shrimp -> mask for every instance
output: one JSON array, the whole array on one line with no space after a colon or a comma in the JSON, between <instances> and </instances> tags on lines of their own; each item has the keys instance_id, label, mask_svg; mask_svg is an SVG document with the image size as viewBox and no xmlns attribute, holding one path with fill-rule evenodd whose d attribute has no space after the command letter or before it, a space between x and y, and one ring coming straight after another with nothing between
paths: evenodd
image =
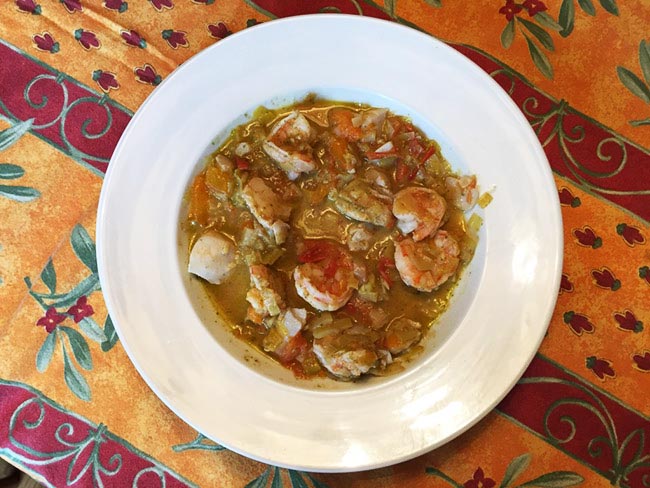
<instances>
[{"instance_id":1,"label":"shrimp","mask_svg":"<svg viewBox=\"0 0 650 488\"><path fill-rule=\"evenodd\" d=\"M377 365L379 358L373 342L369 336L361 334L343 334L328 335L319 339L314 339L313 350L319 361L330 373L342 379L352 379L360 376ZM386 363L385 354L381 356Z\"/></svg>"},{"instance_id":2,"label":"shrimp","mask_svg":"<svg viewBox=\"0 0 650 488\"><path fill-rule=\"evenodd\" d=\"M390 208L391 198L390 194L384 189L379 189L360 179L354 179L348 183L340 191L332 191L330 197L333 201L336 209L348 218L362 222L367 222L379 226L388 227L392 227L394 223L394 218Z\"/></svg>"},{"instance_id":3,"label":"shrimp","mask_svg":"<svg viewBox=\"0 0 650 488\"><path fill-rule=\"evenodd\" d=\"M418 242L433 234L439 228L444 217L447 207L445 199L434 190L416 186L404 188L395 195L392 210L394 215L397 219L397 226L403 234L407 234L411 232L413 241Z\"/></svg>"},{"instance_id":4,"label":"shrimp","mask_svg":"<svg viewBox=\"0 0 650 488\"><path fill-rule=\"evenodd\" d=\"M291 211L291 207L284 202L260 177L254 177L247 183L242 192L242 197L248 206L251 212L258 222L274 236L277 244L282 244L286 238L289 228L286 222L289 218Z\"/></svg>"},{"instance_id":5,"label":"shrimp","mask_svg":"<svg viewBox=\"0 0 650 488\"><path fill-rule=\"evenodd\" d=\"M351 142L355 142L359 141L366 142L375 142L378 133L381 129L388 112L386 109L372 109L356 114L350 109L340 107L330 110L329 115L329 121L335 135L343 138Z\"/></svg>"},{"instance_id":6,"label":"shrimp","mask_svg":"<svg viewBox=\"0 0 650 488\"><path fill-rule=\"evenodd\" d=\"M396 243L394 259L396 267L403 282L407 285L422 291L429 292L437 288L448 280L458 270L460 249L456 240L446 231L440 229L434 237L417 243L412 239L408 238Z\"/></svg>"},{"instance_id":7,"label":"shrimp","mask_svg":"<svg viewBox=\"0 0 650 488\"><path fill-rule=\"evenodd\" d=\"M264 318L278 316L285 307L284 297L285 293L284 286L280 278L269 268L263 265L250 265L249 270L252 286L246 295L246 299L250 304L247 317L252 321L256 323L261 323Z\"/></svg>"},{"instance_id":8,"label":"shrimp","mask_svg":"<svg viewBox=\"0 0 650 488\"><path fill-rule=\"evenodd\" d=\"M308 248L298 256L298 260L302 263L295 268L293 274L296 291L300 296L317 310L326 311L334 311L344 306L351 297L354 291L359 285L358 270L354 263L350 254L340 246L330 241L318 240L310 243Z\"/></svg>"},{"instance_id":9,"label":"shrimp","mask_svg":"<svg viewBox=\"0 0 650 488\"><path fill-rule=\"evenodd\" d=\"M479 190L477 184L477 180L475 175L469 176L462 176L459 178L451 177L447 177L445 181L446 186L450 194L451 199L458 208L464 211L467 211L474 207L477 202L479 195Z\"/></svg>"},{"instance_id":10,"label":"shrimp","mask_svg":"<svg viewBox=\"0 0 650 488\"><path fill-rule=\"evenodd\" d=\"M313 171L316 167L309 143L314 136L314 132L306 117L297 111L293 111L287 116L275 124L262 146L267 155L272 158L287 175L290 180L295 180L302 173Z\"/></svg>"},{"instance_id":11,"label":"shrimp","mask_svg":"<svg viewBox=\"0 0 650 488\"><path fill-rule=\"evenodd\" d=\"M236 265L236 249L232 242L221 233L213 231L208 231L196 240L190 254L188 268L189 272L200 277L213 284L219 284L226 280Z\"/></svg>"},{"instance_id":12,"label":"shrimp","mask_svg":"<svg viewBox=\"0 0 650 488\"><path fill-rule=\"evenodd\" d=\"M384 345L391 354L396 355L404 352L419 341L422 336L420 331L421 327L421 323L402 317L393 321L388 327L385 333L384 340Z\"/></svg>"},{"instance_id":13,"label":"shrimp","mask_svg":"<svg viewBox=\"0 0 650 488\"><path fill-rule=\"evenodd\" d=\"M351 251L365 251L369 249L374 236L367 224L357 223L355 224L350 224L347 229L346 236L346 244Z\"/></svg>"}]
</instances>

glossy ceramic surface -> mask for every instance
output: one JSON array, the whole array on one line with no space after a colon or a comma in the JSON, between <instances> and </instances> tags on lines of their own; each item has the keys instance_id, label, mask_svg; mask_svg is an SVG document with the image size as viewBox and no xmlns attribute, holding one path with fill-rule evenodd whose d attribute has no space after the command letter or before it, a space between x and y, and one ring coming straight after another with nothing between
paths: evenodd
<instances>
[{"instance_id":1,"label":"glossy ceramic surface","mask_svg":"<svg viewBox=\"0 0 650 488\"><path fill-rule=\"evenodd\" d=\"M301 17L267 23L227 38L188 61L158 87L133 118L111 160L100 201L97 232L98 262L104 296L119 336L135 366L156 394L178 415L202 433L233 450L268 463L312 471L345 471L375 468L412 458L449 440L475 423L501 400L529 364L545 332L557 296L562 260L562 233L559 203L549 165L533 131L509 97L481 70L448 46L412 29L365 18L327 15ZM354 100L387 107L414 120L429 136L437 139L453 168L476 174L483 189L493 189L494 201L483 211L484 225L477 254L463 277L450 308L426 344L425 354L400 376L359 384L301 383L232 338L206 306L200 292L184 271L186 257L178 227L186 185L229 130L260 104L283 105L311 91L328 98Z\"/></svg>"}]
</instances>

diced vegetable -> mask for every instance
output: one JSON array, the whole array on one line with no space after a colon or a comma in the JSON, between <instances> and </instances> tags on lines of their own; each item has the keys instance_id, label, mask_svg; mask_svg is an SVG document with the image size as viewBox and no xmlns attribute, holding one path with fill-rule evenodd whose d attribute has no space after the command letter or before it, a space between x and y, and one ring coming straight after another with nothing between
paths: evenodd
<instances>
[{"instance_id":1,"label":"diced vegetable","mask_svg":"<svg viewBox=\"0 0 650 488\"><path fill-rule=\"evenodd\" d=\"M311 330L314 338L318 339L326 336L332 334L340 332L347 329L351 328L354 324L350 318L344 318L335 320L329 324L320 326Z\"/></svg>"},{"instance_id":2,"label":"diced vegetable","mask_svg":"<svg viewBox=\"0 0 650 488\"><path fill-rule=\"evenodd\" d=\"M205 173L201 173L194 178L190 196L189 209L189 219L202 226L208 225L208 214L209 196L206 185L206 177Z\"/></svg>"},{"instance_id":3,"label":"diced vegetable","mask_svg":"<svg viewBox=\"0 0 650 488\"><path fill-rule=\"evenodd\" d=\"M479 198L477 204L478 202L479 207L484 209L485 208L492 202L493 198L493 196L488 192L484 192Z\"/></svg>"}]
</instances>

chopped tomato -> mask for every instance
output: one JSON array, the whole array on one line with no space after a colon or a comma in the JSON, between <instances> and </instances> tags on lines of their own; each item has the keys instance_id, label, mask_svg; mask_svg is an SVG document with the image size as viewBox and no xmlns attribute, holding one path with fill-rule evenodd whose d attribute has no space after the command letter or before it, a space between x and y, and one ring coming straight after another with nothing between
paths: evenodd
<instances>
[{"instance_id":1,"label":"chopped tomato","mask_svg":"<svg viewBox=\"0 0 650 488\"><path fill-rule=\"evenodd\" d=\"M423 164L436 153L436 146L432 144L426 151L421 159L421 163Z\"/></svg>"},{"instance_id":2,"label":"chopped tomato","mask_svg":"<svg viewBox=\"0 0 650 488\"><path fill-rule=\"evenodd\" d=\"M204 171L195 177L190 195L189 210L189 218L202 226L207 225L208 217L209 195L206 185L206 176Z\"/></svg>"},{"instance_id":3,"label":"chopped tomato","mask_svg":"<svg viewBox=\"0 0 650 488\"><path fill-rule=\"evenodd\" d=\"M300 331L299 333L289 339L276 349L275 353L283 364L289 363L297 358L301 354L306 353L309 347L309 344Z\"/></svg>"},{"instance_id":4,"label":"chopped tomato","mask_svg":"<svg viewBox=\"0 0 650 488\"><path fill-rule=\"evenodd\" d=\"M250 169L250 162L244 158L236 156L234 159L236 166L237 169L242 170L246 170Z\"/></svg>"},{"instance_id":5,"label":"chopped tomato","mask_svg":"<svg viewBox=\"0 0 650 488\"><path fill-rule=\"evenodd\" d=\"M387 157L396 156L398 155L398 152L395 150L391 151L381 152L370 152L366 153L367 158L372 160L379 159Z\"/></svg>"},{"instance_id":6,"label":"chopped tomato","mask_svg":"<svg viewBox=\"0 0 650 488\"><path fill-rule=\"evenodd\" d=\"M421 154L424 149L423 148L419 141L415 138L414 138L408 141L408 148L409 152L412 156L416 157L420 154Z\"/></svg>"},{"instance_id":7,"label":"chopped tomato","mask_svg":"<svg viewBox=\"0 0 650 488\"><path fill-rule=\"evenodd\" d=\"M390 275L389 270L395 268L395 264L394 260L386 257L381 257L378 261L377 269L379 274L381 278L386 284L389 288L393 285L393 281Z\"/></svg>"},{"instance_id":8,"label":"chopped tomato","mask_svg":"<svg viewBox=\"0 0 650 488\"><path fill-rule=\"evenodd\" d=\"M337 259L331 259L330 261L325 268L324 273L325 278L330 279L334 278L335 275L340 263L339 263Z\"/></svg>"},{"instance_id":9,"label":"chopped tomato","mask_svg":"<svg viewBox=\"0 0 650 488\"><path fill-rule=\"evenodd\" d=\"M363 323L367 322L368 317L372 309L372 305L368 302L362 300L356 297L354 297L344 306L343 311L357 322Z\"/></svg>"},{"instance_id":10,"label":"chopped tomato","mask_svg":"<svg viewBox=\"0 0 650 488\"><path fill-rule=\"evenodd\" d=\"M363 136L363 130L359 127L355 127L352 122L353 115L355 115L353 111L345 108L335 108L330 110L329 117L330 122L336 134L352 142L357 141Z\"/></svg>"},{"instance_id":11,"label":"chopped tomato","mask_svg":"<svg viewBox=\"0 0 650 488\"><path fill-rule=\"evenodd\" d=\"M311 242L307 241L305 250L297 256L300 263L315 263L324 260L332 254L332 247L329 243L322 241Z\"/></svg>"},{"instance_id":12,"label":"chopped tomato","mask_svg":"<svg viewBox=\"0 0 650 488\"><path fill-rule=\"evenodd\" d=\"M395 179L398 184L403 183L410 179L411 168L402 161L402 159L398 159L396 166L395 175Z\"/></svg>"}]
</instances>

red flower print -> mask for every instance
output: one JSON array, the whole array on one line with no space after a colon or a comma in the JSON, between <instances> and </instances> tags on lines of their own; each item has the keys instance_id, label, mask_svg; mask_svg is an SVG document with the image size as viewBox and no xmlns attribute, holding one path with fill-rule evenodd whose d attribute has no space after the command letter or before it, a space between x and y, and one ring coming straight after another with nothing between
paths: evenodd
<instances>
[{"instance_id":1,"label":"red flower print","mask_svg":"<svg viewBox=\"0 0 650 488\"><path fill-rule=\"evenodd\" d=\"M572 234L577 238L579 245L596 249L602 246L602 238L597 236L593 230L589 226L585 226L581 229L575 229Z\"/></svg>"},{"instance_id":2,"label":"red flower print","mask_svg":"<svg viewBox=\"0 0 650 488\"><path fill-rule=\"evenodd\" d=\"M592 270L591 274L595 281L595 284L599 287L609 289L612 291L617 291L621 286L620 280L616 279L612 272L606 267L604 267L599 270Z\"/></svg>"},{"instance_id":3,"label":"red flower print","mask_svg":"<svg viewBox=\"0 0 650 488\"><path fill-rule=\"evenodd\" d=\"M643 356L641 353L632 355L632 358L635 364L635 368L643 372L650 372L650 351L645 350Z\"/></svg>"},{"instance_id":4,"label":"red flower print","mask_svg":"<svg viewBox=\"0 0 650 488\"><path fill-rule=\"evenodd\" d=\"M60 48L59 43L55 41L53 37L48 33L46 32L40 35L33 35L33 41L35 42L37 49L44 51L49 52L53 54L59 52Z\"/></svg>"},{"instance_id":5,"label":"red flower print","mask_svg":"<svg viewBox=\"0 0 650 488\"><path fill-rule=\"evenodd\" d=\"M109 72L101 70L95 70L92 75L92 79L97 82L104 92L108 92L112 89L119 89L119 84L116 79L114 73Z\"/></svg>"},{"instance_id":6,"label":"red flower print","mask_svg":"<svg viewBox=\"0 0 650 488\"><path fill-rule=\"evenodd\" d=\"M175 31L171 29L167 29L162 31L162 37L173 49L177 49L179 47L188 47L189 45L186 36L186 32L180 31Z\"/></svg>"},{"instance_id":7,"label":"red flower print","mask_svg":"<svg viewBox=\"0 0 650 488\"><path fill-rule=\"evenodd\" d=\"M77 11L82 11L83 9L80 0L60 0L60 4L61 2L69 13L73 14Z\"/></svg>"},{"instance_id":8,"label":"red flower print","mask_svg":"<svg viewBox=\"0 0 650 488\"><path fill-rule=\"evenodd\" d=\"M172 0L149 0L152 5L156 10L160 12L164 9L169 9L173 8L173 4Z\"/></svg>"},{"instance_id":9,"label":"red flower print","mask_svg":"<svg viewBox=\"0 0 650 488\"><path fill-rule=\"evenodd\" d=\"M218 39L222 39L232 34L232 33L223 22L219 22L216 24L211 24L207 26L210 36Z\"/></svg>"},{"instance_id":10,"label":"red flower print","mask_svg":"<svg viewBox=\"0 0 650 488\"><path fill-rule=\"evenodd\" d=\"M162 77L156 73L155 69L149 64L145 64L143 67L134 69L137 81L142 83L149 84L156 86L162 81Z\"/></svg>"},{"instance_id":11,"label":"red flower print","mask_svg":"<svg viewBox=\"0 0 650 488\"><path fill-rule=\"evenodd\" d=\"M635 315L631 311L627 310L623 313L620 312L614 313L614 318L618 324L619 329L632 331L636 333L643 331L643 323L635 317Z\"/></svg>"},{"instance_id":12,"label":"red flower print","mask_svg":"<svg viewBox=\"0 0 650 488\"><path fill-rule=\"evenodd\" d=\"M589 333L593 333L595 329L594 325L590 321L587 317L581 314L576 313L573 311L569 311L563 314L563 318L564 322L570 326L572 330L576 335L581 336L583 332Z\"/></svg>"},{"instance_id":13,"label":"red flower print","mask_svg":"<svg viewBox=\"0 0 650 488\"><path fill-rule=\"evenodd\" d=\"M650 267L646 266L644 266L639 268L639 277L643 280L645 280L650 286Z\"/></svg>"},{"instance_id":14,"label":"red flower print","mask_svg":"<svg viewBox=\"0 0 650 488\"><path fill-rule=\"evenodd\" d=\"M482 468L479 467L475 472L472 479L469 480L464 483L464 488L492 488L497 484L493 479L485 477Z\"/></svg>"},{"instance_id":15,"label":"red flower print","mask_svg":"<svg viewBox=\"0 0 650 488\"><path fill-rule=\"evenodd\" d=\"M105 0L104 3L104 7L111 10L117 11L120 13L122 13L128 9L128 4L126 1L120 0Z\"/></svg>"},{"instance_id":16,"label":"red flower print","mask_svg":"<svg viewBox=\"0 0 650 488\"><path fill-rule=\"evenodd\" d=\"M615 372L611 366L611 361L593 356L589 356L591 357L586 358L586 367L591 370L602 380L604 380L606 376L611 378L615 377Z\"/></svg>"},{"instance_id":17,"label":"red flower print","mask_svg":"<svg viewBox=\"0 0 650 488\"><path fill-rule=\"evenodd\" d=\"M525 0L522 5L528 12L531 17L535 15L540 12L546 11L547 7L544 3L538 0Z\"/></svg>"},{"instance_id":18,"label":"red flower print","mask_svg":"<svg viewBox=\"0 0 650 488\"><path fill-rule=\"evenodd\" d=\"M16 5L20 11L25 13L29 13L33 15L40 15L42 11L41 6L34 1L36 0L15 0Z\"/></svg>"},{"instance_id":19,"label":"red flower print","mask_svg":"<svg viewBox=\"0 0 650 488\"><path fill-rule=\"evenodd\" d=\"M82 296L77 300L76 304L69 308L67 312L68 315L72 315L75 323L80 322L83 318L88 317L94 314L94 311L91 305L87 303L87 296Z\"/></svg>"},{"instance_id":20,"label":"red flower print","mask_svg":"<svg viewBox=\"0 0 650 488\"><path fill-rule=\"evenodd\" d=\"M560 293L566 292L569 293L573 292L574 288L574 287L568 276L566 274L562 274L560 286Z\"/></svg>"},{"instance_id":21,"label":"red flower print","mask_svg":"<svg viewBox=\"0 0 650 488\"><path fill-rule=\"evenodd\" d=\"M515 4L515 0L506 0L506 4L503 7L499 9L499 13L505 15L508 21L512 20L517 13L521 12L523 8L521 5Z\"/></svg>"},{"instance_id":22,"label":"red flower print","mask_svg":"<svg viewBox=\"0 0 650 488\"><path fill-rule=\"evenodd\" d=\"M643 236L638 228L622 223L617 225L616 230L617 234L621 235L626 243L632 248L635 244L644 244L646 241L644 236Z\"/></svg>"},{"instance_id":23,"label":"red flower print","mask_svg":"<svg viewBox=\"0 0 650 488\"><path fill-rule=\"evenodd\" d=\"M121 36L127 44L134 47L138 47L144 49L147 45L145 39L142 38L139 33L134 30L128 30L130 31L123 30L120 34Z\"/></svg>"},{"instance_id":24,"label":"red flower print","mask_svg":"<svg viewBox=\"0 0 650 488\"><path fill-rule=\"evenodd\" d=\"M49 333L53 332L57 325L64 321L67 317L63 314L59 314L54 307L47 308L46 314L37 321L36 325L45 327L46 331Z\"/></svg>"},{"instance_id":25,"label":"red flower print","mask_svg":"<svg viewBox=\"0 0 650 488\"><path fill-rule=\"evenodd\" d=\"M84 49L89 50L93 48L100 48L100 42L96 36L93 32L82 29L78 29L74 31L74 35L75 39L79 42Z\"/></svg>"},{"instance_id":26,"label":"red flower print","mask_svg":"<svg viewBox=\"0 0 650 488\"><path fill-rule=\"evenodd\" d=\"M567 188L563 187L559 192L559 197L561 205L570 206L574 208L580 206L581 202L580 198L573 195Z\"/></svg>"}]
</instances>

